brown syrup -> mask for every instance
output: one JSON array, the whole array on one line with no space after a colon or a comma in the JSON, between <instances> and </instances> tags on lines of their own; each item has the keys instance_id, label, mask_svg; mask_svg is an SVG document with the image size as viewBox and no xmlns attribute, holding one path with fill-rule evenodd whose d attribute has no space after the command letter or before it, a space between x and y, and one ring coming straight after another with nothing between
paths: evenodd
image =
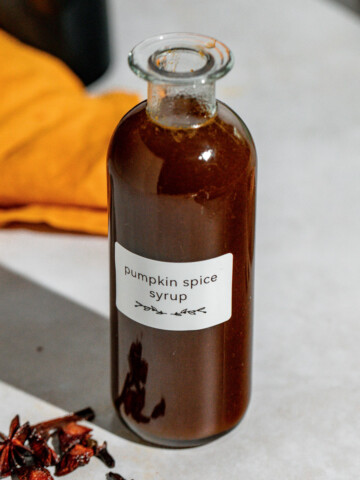
<instances>
[{"instance_id":1,"label":"brown syrup","mask_svg":"<svg viewBox=\"0 0 360 480\"><path fill-rule=\"evenodd\" d=\"M149 118L146 112L146 102L142 102L126 115L115 132L109 149L109 205L112 354L112 394L114 403L121 417L130 428L149 441L165 445L177 446L197 444L227 431L236 425L242 418L248 405L250 392L254 230L255 204L255 151L250 135L241 120L225 105L219 102L217 114L198 128L169 128L158 125ZM114 250L115 241L135 254L151 259L172 262L189 262L210 259L230 252L234 255L233 273L232 316L230 320L210 328L193 331L170 331L147 327L128 318L116 309ZM126 406L124 394L132 363L131 354L135 344L139 350L147 370L144 380L132 389L142 393L128 395ZM154 405L158 409L153 418Z\"/></svg>"}]
</instances>

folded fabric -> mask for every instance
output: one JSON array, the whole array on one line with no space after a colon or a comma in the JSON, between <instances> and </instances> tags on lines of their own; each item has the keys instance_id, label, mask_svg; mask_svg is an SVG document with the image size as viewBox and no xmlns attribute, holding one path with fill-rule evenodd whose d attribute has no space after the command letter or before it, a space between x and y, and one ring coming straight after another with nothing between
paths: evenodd
<instances>
[{"instance_id":1,"label":"folded fabric","mask_svg":"<svg viewBox=\"0 0 360 480\"><path fill-rule=\"evenodd\" d=\"M96 97L87 94L80 80L59 60L45 53L23 44L0 29L0 227L13 222L44 223L60 229L107 235L106 151L113 131L122 116L139 101L138 95L121 92L115 92Z\"/></svg>"}]
</instances>

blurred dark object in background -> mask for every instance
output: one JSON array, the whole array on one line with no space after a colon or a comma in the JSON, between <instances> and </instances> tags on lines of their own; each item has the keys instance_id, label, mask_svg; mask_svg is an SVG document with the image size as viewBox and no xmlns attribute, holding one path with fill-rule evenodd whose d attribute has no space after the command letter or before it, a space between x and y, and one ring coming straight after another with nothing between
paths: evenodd
<instances>
[{"instance_id":1,"label":"blurred dark object in background","mask_svg":"<svg viewBox=\"0 0 360 480\"><path fill-rule=\"evenodd\" d=\"M99 78L106 70L110 61L106 0L0 0L0 27L18 38L25 43L46 51L62 59L81 79L87 85Z\"/></svg>"},{"instance_id":2,"label":"blurred dark object in background","mask_svg":"<svg viewBox=\"0 0 360 480\"><path fill-rule=\"evenodd\" d=\"M346 7L350 9L354 12L358 14L360 14L360 0L334 0L338 3L340 3Z\"/></svg>"}]
</instances>

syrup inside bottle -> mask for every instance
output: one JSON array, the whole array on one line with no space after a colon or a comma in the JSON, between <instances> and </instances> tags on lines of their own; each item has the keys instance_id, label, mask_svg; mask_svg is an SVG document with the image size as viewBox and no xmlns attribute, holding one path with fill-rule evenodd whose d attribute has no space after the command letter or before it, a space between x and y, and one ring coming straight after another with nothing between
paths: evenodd
<instances>
[{"instance_id":1,"label":"syrup inside bottle","mask_svg":"<svg viewBox=\"0 0 360 480\"><path fill-rule=\"evenodd\" d=\"M241 420L247 407L250 393L254 230L255 206L255 149L249 132L237 115L224 104L214 100L215 109L195 95L179 95L158 97L159 89L155 88L161 116L152 115L152 96L129 112L121 121L115 132L110 146L108 159L111 316L112 388L113 401L122 420L135 432L147 441L168 446L189 446L202 443L231 429ZM169 331L145 326L125 316L116 307L115 263L114 242L139 256L165 262L193 262L214 258L231 252L233 256L232 315L229 320L209 328L186 331Z\"/></svg>"}]
</instances>

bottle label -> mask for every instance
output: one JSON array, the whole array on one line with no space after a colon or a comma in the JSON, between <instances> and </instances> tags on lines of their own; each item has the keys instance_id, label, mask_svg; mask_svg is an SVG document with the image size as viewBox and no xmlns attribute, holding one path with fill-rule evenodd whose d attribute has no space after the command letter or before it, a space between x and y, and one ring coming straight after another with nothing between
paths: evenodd
<instances>
[{"instance_id":1,"label":"bottle label","mask_svg":"<svg viewBox=\"0 0 360 480\"><path fill-rule=\"evenodd\" d=\"M232 312L232 289L233 255L229 253L207 260L192 262L168 262L153 260L140 256L129 251L116 242L115 247L116 289L116 303L118 310L131 319L144 325L158 329L183 331L204 329L224 322L230 319Z\"/></svg>"}]
</instances>

